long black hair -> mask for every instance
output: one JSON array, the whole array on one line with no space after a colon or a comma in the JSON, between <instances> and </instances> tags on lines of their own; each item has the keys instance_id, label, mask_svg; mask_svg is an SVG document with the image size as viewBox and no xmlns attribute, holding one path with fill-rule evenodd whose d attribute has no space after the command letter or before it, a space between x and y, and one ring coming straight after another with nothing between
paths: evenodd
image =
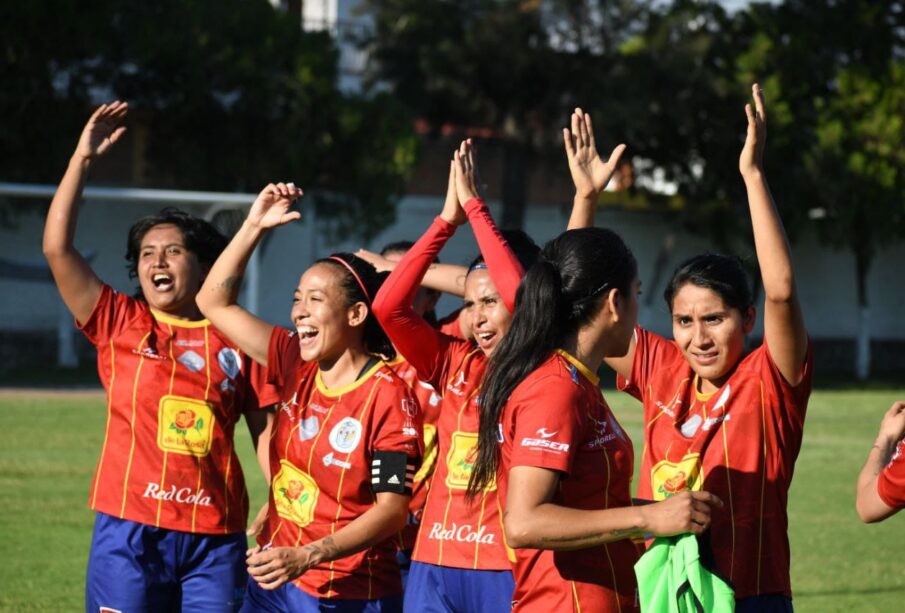
<instances>
[{"instance_id":1,"label":"long black hair","mask_svg":"<svg viewBox=\"0 0 905 613\"><path fill-rule=\"evenodd\" d=\"M736 256L711 253L705 253L686 260L676 269L664 292L664 298L671 314L675 295L687 283L711 290L721 297L726 306L738 309L743 315L753 304L753 293L751 281L740 259Z\"/></svg>"},{"instance_id":2,"label":"long black hair","mask_svg":"<svg viewBox=\"0 0 905 613\"><path fill-rule=\"evenodd\" d=\"M340 252L316 261L315 264L329 264L342 274L340 285L345 297L345 306L349 307L361 301L367 305L368 311L363 330L363 342L368 353L390 361L396 357L396 351L374 315L372 308L372 301L388 274L378 272L372 264L350 253Z\"/></svg>"},{"instance_id":3,"label":"long black hair","mask_svg":"<svg viewBox=\"0 0 905 613\"><path fill-rule=\"evenodd\" d=\"M515 311L510 328L493 352L481 387L479 437L476 462L468 486L467 497L474 497L495 479L499 463L498 424L504 405L515 388L572 335L593 319L609 290L616 289L626 294L637 274L637 265L633 255L617 233L601 228L586 228L567 231L546 244L537 261L528 271L518 288Z\"/></svg>"},{"instance_id":4,"label":"long black hair","mask_svg":"<svg viewBox=\"0 0 905 613\"><path fill-rule=\"evenodd\" d=\"M186 248L196 257L201 264L208 267L212 266L228 243L227 239L209 222L173 207L166 207L155 214L143 217L134 223L128 231L126 256L129 279L136 278L142 240L149 230L157 226L168 224L176 226L181 231ZM134 294L137 299L145 300L140 285Z\"/></svg>"}]
</instances>

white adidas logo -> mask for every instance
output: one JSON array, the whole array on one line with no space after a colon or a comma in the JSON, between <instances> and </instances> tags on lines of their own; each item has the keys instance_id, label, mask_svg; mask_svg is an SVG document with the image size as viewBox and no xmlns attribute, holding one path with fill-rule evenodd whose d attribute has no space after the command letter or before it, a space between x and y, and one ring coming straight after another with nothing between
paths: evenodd
<instances>
[{"instance_id":1,"label":"white adidas logo","mask_svg":"<svg viewBox=\"0 0 905 613\"><path fill-rule=\"evenodd\" d=\"M400 482L397 475L393 474L387 481L388 484L393 484L395 485L400 483Z\"/></svg>"}]
</instances>

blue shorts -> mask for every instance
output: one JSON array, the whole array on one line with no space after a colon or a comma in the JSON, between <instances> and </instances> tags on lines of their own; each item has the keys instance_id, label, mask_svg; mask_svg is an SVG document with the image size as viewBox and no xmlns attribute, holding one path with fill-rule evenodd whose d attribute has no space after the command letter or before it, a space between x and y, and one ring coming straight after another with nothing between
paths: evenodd
<instances>
[{"instance_id":1,"label":"blue shorts","mask_svg":"<svg viewBox=\"0 0 905 613\"><path fill-rule=\"evenodd\" d=\"M404 596L404 611L415 613L430 613L505 612L511 610L514 581L512 572L508 570L473 570L439 566L412 561Z\"/></svg>"},{"instance_id":2,"label":"blue shorts","mask_svg":"<svg viewBox=\"0 0 905 613\"><path fill-rule=\"evenodd\" d=\"M246 594L241 613L282 613L290 611L294 613L317 613L325 611L336 613L402 613L402 596L370 600L346 599L323 599L310 595L289 582L274 590L263 590L252 577L248 577Z\"/></svg>"},{"instance_id":3,"label":"blue shorts","mask_svg":"<svg viewBox=\"0 0 905 613\"><path fill-rule=\"evenodd\" d=\"M766 595L759 595L737 600L736 603L736 613L793 613L792 599L782 594L770 594Z\"/></svg>"},{"instance_id":4,"label":"blue shorts","mask_svg":"<svg viewBox=\"0 0 905 613\"><path fill-rule=\"evenodd\" d=\"M160 528L97 513L87 568L85 607L87 612L96 613L102 608L127 612L185 611L217 612L236 611L241 604L247 577L245 561L246 539L245 534L213 535L188 533Z\"/></svg>"}]
</instances>

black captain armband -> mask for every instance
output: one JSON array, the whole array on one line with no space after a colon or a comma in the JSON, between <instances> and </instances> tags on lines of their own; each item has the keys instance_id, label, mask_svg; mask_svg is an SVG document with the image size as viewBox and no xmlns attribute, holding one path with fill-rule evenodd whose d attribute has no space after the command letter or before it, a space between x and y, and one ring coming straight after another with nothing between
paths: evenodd
<instances>
[{"instance_id":1,"label":"black captain armband","mask_svg":"<svg viewBox=\"0 0 905 613\"><path fill-rule=\"evenodd\" d=\"M374 455L371 466L371 488L374 493L388 492L411 495L413 478L416 468L414 463L405 452L397 451L378 451Z\"/></svg>"}]
</instances>

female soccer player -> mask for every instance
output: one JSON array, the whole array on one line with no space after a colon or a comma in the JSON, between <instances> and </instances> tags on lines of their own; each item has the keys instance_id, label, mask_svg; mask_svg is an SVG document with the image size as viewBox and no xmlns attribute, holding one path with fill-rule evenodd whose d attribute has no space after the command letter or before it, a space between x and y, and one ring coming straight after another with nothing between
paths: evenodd
<instances>
[{"instance_id":1,"label":"female soccer player","mask_svg":"<svg viewBox=\"0 0 905 613\"><path fill-rule=\"evenodd\" d=\"M630 493L633 447L603 399L595 372L605 357L625 354L637 318L639 285L634 257L618 236L607 229L573 229L548 243L520 285L512 324L491 358L481 391L480 435L477 458L468 491L471 497L496 480L503 501L505 534L509 545L515 549L513 611L627 611L636 609L636 582L632 571L639 554L629 536L704 532L710 520L710 506L720 502L706 492L687 493L661 504L633 507Z\"/></svg>"},{"instance_id":2,"label":"female soccer player","mask_svg":"<svg viewBox=\"0 0 905 613\"><path fill-rule=\"evenodd\" d=\"M860 518L867 524L882 521L905 508L905 401L898 401L893 404L884 416L875 442L871 449L867 460L858 478L856 498L856 508Z\"/></svg>"},{"instance_id":3,"label":"female soccer player","mask_svg":"<svg viewBox=\"0 0 905 613\"><path fill-rule=\"evenodd\" d=\"M438 423L438 462L423 513L406 590L405 608L411 611L493 611L509 609L512 590L512 578L502 534L495 484L483 489L474 507L465 504L464 494L471 472L478 422L476 399L487 358L508 328L515 293L523 268L496 228L475 187L473 151L469 143L463 142L453 162L457 198L448 198L440 215L396 266L375 300L375 313L400 353L413 365L421 379L431 384L442 397ZM465 284L465 309L472 322L474 343L443 335L411 310L412 297L441 247L466 220L470 220L483 256L471 268ZM525 259L533 256L532 249L525 248Z\"/></svg>"},{"instance_id":4,"label":"female soccer player","mask_svg":"<svg viewBox=\"0 0 905 613\"><path fill-rule=\"evenodd\" d=\"M672 317L673 341L637 328L626 356L606 359L618 374L619 387L644 402L645 442L638 496L662 500L680 491L705 489L722 498L727 508L714 516L709 537L715 559L717 573L734 585L738 611L791 611L786 502L811 389L812 363L807 335L795 285L789 247L763 172L763 154L766 138L766 117L762 89L753 85L754 109L747 105L748 130L738 166L746 185L758 261L765 295L763 344L744 357L745 337L754 326L755 314L749 280L737 258L710 254L695 257L680 265L664 293Z\"/></svg>"},{"instance_id":5,"label":"female soccer player","mask_svg":"<svg viewBox=\"0 0 905 613\"><path fill-rule=\"evenodd\" d=\"M236 610L245 585L244 558L248 498L233 441L234 426L244 410L255 439L267 421L259 406L276 403L261 384L260 397L251 383L258 369L201 315L194 300L207 271L227 242L210 224L170 208L138 222L129 231L127 252L130 274L139 280L138 298L131 298L105 285L73 246L80 195L90 169L123 135L127 104L118 101L98 108L86 125L49 210L42 246L63 300L90 341L98 348L98 371L108 397L104 443L91 488L89 505L97 512L87 572L86 609L218 611Z\"/></svg>"},{"instance_id":6,"label":"female soccer player","mask_svg":"<svg viewBox=\"0 0 905 613\"><path fill-rule=\"evenodd\" d=\"M350 254L339 254L317 261L301 276L290 313L294 331L278 328L257 318L236 304L239 281L254 248L266 231L300 217L288 208L301 191L281 183L267 186L256 199L243 225L212 268L197 300L202 311L255 360L268 368L268 377L280 390L282 402L275 419L271 444L272 481L267 523L247 561L250 578L243 610L344 611L400 611L402 590L393 539L405 523L414 472L419 462L422 432L419 408L408 387L381 358L392 359L395 351L371 312L371 302L381 282L374 267Z\"/></svg>"}]
</instances>

